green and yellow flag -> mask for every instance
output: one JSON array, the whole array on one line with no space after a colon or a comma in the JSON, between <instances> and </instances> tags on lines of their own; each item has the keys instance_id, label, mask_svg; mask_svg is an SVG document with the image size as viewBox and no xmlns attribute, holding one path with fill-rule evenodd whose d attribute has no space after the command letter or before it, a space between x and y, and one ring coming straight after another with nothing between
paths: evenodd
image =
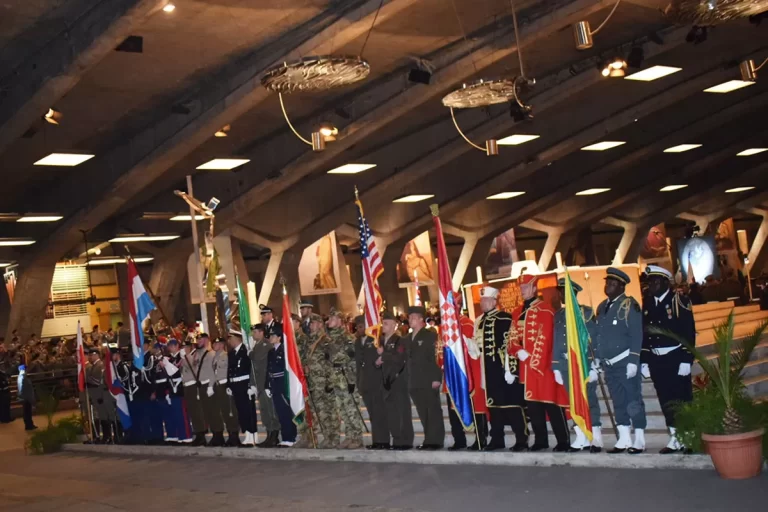
<instances>
[{"instance_id":1,"label":"green and yellow flag","mask_svg":"<svg viewBox=\"0 0 768 512\"><path fill-rule=\"evenodd\" d=\"M565 303L567 346L569 373L569 387L570 413L576 424L590 441L592 440L592 429L587 392L587 385L590 367L588 354L590 339L582 311L577 301L576 296L569 273L566 271L565 282Z\"/></svg>"},{"instance_id":2,"label":"green and yellow flag","mask_svg":"<svg viewBox=\"0 0 768 512\"><path fill-rule=\"evenodd\" d=\"M249 351L253 348L253 341L251 335L251 330L250 311L246 291L242 286L239 278L236 274L236 282L238 293L239 317L241 333L242 333L243 341Z\"/></svg>"}]
</instances>

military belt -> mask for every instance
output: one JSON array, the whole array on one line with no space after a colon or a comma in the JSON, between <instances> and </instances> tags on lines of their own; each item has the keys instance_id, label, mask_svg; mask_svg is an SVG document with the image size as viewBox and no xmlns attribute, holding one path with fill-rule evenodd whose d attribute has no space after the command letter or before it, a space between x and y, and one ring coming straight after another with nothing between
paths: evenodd
<instances>
[{"instance_id":1,"label":"military belt","mask_svg":"<svg viewBox=\"0 0 768 512\"><path fill-rule=\"evenodd\" d=\"M184 387L190 387L194 385L196 385L196 381L186 381L188 382L184 382Z\"/></svg>"},{"instance_id":2,"label":"military belt","mask_svg":"<svg viewBox=\"0 0 768 512\"><path fill-rule=\"evenodd\" d=\"M217 381L219 385L220 384L227 384L228 380L229 379L225 378Z\"/></svg>"},{"instance_id":3,"label":"military belt","mask_svg":"<svg viewBox=\"0 0 768 512\"><path fill-rule=\"evenodd\" d=\"M168 379L159 379L154 382L156 383L166 383Z\"/></svg>"},{"instance_id":4,"label":"military belt","mask_svg":"<svg viewBox=\"0 0 768 512\"><path fill-rule=\"evenodd\" d=\"M338 369L344 369L344 365L343 364L335 363L333 364L333 368Z\"/></svg>"},{"instance_id":5,"label":"military belt","mask_svg":"<svg viewBox=\"0 0 768 512\"><path fill-rule=\"evenodd\" d=\"M276 378L283 377L285 374L285 372L280 372L276 373L269 373L269 377L272 378Z\"/></svg>"},{"instance_id":6,"label":"military belt","mask_svg":"<svg viewBox=\"0 0 768 512\"><path fill-rule=\"evenodd\" d=\"M234 377L230 379L230 382L239 382L244 381L249 379L251 377L248 375L242 375L240 376Z\"/></svg>"},{"instance_id":7,"label":"military belt","mask_svg":"<svg viewBox=\"0 0 768 512\"><path fill-rule=\"evenodd\" d=\"M611 366L621 361L626 358L630 356L630 351L631 350L627 349L613 358L608 359L604 360L604 364L607 366Z\"/></svg>"},{"instance_id":8,"label":"military belt","mask_svg":"<svg viewBox=\"0 0 768 512\"><path fill-rule=\"evenodd\" d=\"M654 355L661 356L665 355L681 347L683 345L679 344L678 345L671 347L667 347L653 348L649 350L654 354Z\"/></svg>"}]
</instances>

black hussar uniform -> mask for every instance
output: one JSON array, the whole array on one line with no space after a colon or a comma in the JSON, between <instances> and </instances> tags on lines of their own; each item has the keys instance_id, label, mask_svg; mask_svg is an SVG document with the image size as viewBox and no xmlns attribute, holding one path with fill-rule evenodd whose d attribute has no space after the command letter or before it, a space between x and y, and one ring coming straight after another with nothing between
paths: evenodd
<instances>
[{"instance_id":1,"label":"black hussar uniform","mask_svg":"<svg viewBox=\"0 0 768 512\"><path fill-rule=\"evenodd\" d=\"M409 376L408 370L406 341L396 334L392 334L389 338L382 337L381 343L384 350L382 355L383 393L389 434L392 439L392 448L401 450L413 448L414 434L412 419L412 412L408 386Z\"/></svg>"},{"instance_id":2,"label":"black hussar uniform","mask_svg":"<svg viewBox=\"0 0 768 512\"><path fill-rule=\"evenodd\" d=\"M388 447L390 443L387 420L387 413L384 398L382 367L375 366L379 356L373 337L363 336L355 339L355 354L357 370L357 387L362 397L370 419L373 448L379 448Z\"/></svg>"},{"instance_id":3,"label":"black hussar uniform","mask_svg":"<svg viewBox=\"0 0 768 512\"><path fill-rule=\"evenodd\" d=\"M424 327L416 333L410 333L406 339L409 385L410 394L423 427L425 438L422 447L429 449L442 448L444 444L445 432L443 413L440 400L440 388L434 389L433 382L442 382L442 371L437 362L438 341L436 331Z\"/></svg>"},{"instance_id":4,"label":"black hussar uniform","mask_svg":"<svg viewBox=\"0 0 768 512\"><path fill-rule=\"evenodd\" d=\"M247 434L251 434L255 436L257 429L257 420L253 402L248 394L251 376L251 361L248 356L247 349L242 342L236 349L229 352L228 369L228 385L235 403L238 413L238 418L241 431Z\"/></svg>"},{"instance_id":5,"label":"black hussar uniform","mask_svg":"<svg viewBox=\"0 0 768 512\"><path fill-rule=\"evenodd\" d=\"M496 308L480 316L476 324L475 339L482 352L483 373L485 378L487 403L490 415L491 429L490 428L491 441L486 450L505 448L504 429L506 425L510 425L516 437L515 449L525 449L528 445L527 423L523 409L525 405L524 394L524 385L520 383L518 360L507 353L507 344L512 321L511 315ZM507 368L516 378L512 384L508 384L505 379Z\"/></svg>"}]
</instances>

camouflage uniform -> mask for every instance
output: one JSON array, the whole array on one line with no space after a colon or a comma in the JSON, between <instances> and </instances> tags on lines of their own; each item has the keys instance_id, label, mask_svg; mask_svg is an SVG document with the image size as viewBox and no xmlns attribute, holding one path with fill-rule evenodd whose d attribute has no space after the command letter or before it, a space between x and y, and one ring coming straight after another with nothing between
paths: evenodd
<instances>
[{"instance_id":1,"label":"camouflage uniform","mask_svg":"<svg viewBox=\"0 0 768 512\"><path fill-rule=\"evenodd\" d=\"M310 399L313 430L316 439L318 439L318 434L322 433L324 438L323 446L335 446L339 444L338 428L333 431L329 430L335 422L331 419L335 413L335 406L332 392L325 391L329 386L329 374L330 366L326 358L330 339L325 331L321 329L304 339L300 336L297 344L308 384ZM312 441L308 439L308 428L305 424L299 427L303 440Z\"/></svg>"},{"instance_id":2,"label":"camouflage uniform","mask_svg":"<svg viewBox=\"0 0 768 512\"><path fill-rule=\"evenodd\" d=\"M308 355L312 345L312 341L310 335L306 335L302 330L295 333L297 347L300 359L308 384L311 395L305 406L305 410L310 414L312 423L312 431L314 434L315 443L319 440L318 436L320 432L317 415L314 405L314 397L318 392L312 387L311 378L309 375L309 367ZM306 421L298 424L297 429L300 438L293 447L304 448L314 447L312 441Z\"/></svg>"},{"instance_id":3,"label":"camouflage uniform","mask_svg":"<svg viewBox=\"0 0 768 512\"><path fill-rule=\"evenodd\" d=\"M350 443L362 445L362 436L363 426L359 410L356 404L360 401L355 395L354 385L356 381L356 361L354 355L354 337L342 327L328 330L331 342L328 346L328 360L330 364L330 384L333 388L333 395L336 414L331 418L333 422L328 430L336 435L340 430L339 418L343 420L345 425L345 442L343 447L347 447ZM327 426L324 421L323 426Z\"/></svg>"}]
</instances>

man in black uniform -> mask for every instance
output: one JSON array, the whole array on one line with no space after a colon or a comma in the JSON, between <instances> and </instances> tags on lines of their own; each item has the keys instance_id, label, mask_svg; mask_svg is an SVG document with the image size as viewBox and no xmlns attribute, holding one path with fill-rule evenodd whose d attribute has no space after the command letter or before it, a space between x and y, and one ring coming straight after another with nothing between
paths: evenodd
<instances>
[{"instance_id":1,"label":"man in black uniform","mask_svg":"<svg viewBox=\"0 0 768 512\"><path fill-rule=\"evenodd\" d=\"M302 298L299 302L299 310L301 317L300 321L301 329L306 336L309 336L310 330L311 316L313 312L313 304L309 301Z\"/></svg>"},{"instance_id":2,"label":"man in black uniform","mask_svg":"<svg viewBox=\"0 0 768 512\"><path fill-rule=\"evenodd\" d=\"M527 423L523 409L524 405L524 387L519 381L518 360L507 353L507 343L512 322L511 314L496 309L499 290L491 287L483 287L480 292L481 298L480 306L484 313L476 322L475 340L482 352L483 371L486 385L486 399L490 414L491 430L490 428L491 441L486 450L491 451L505 448L504 427L510 425L516 437L516 443L510 450L517 452L528 450L528 438Z\"/></svg>"},{"instance_id":3,"label":"man in black uniform","mask_svg":"<svg viewBox=\"0 0 768 512\"><path fill-rule=\"evenodd\" d=\"M644 377L652 379L670 434L669 444L659 452L667 455L684 449L675 436L674 407L675 402L690 402L692 398L692 389L691 368L694 358L690 351L677 340L652 331L649 327L668 330L687 340L691 345L695 344L695 323L691 304L688 298L670 290L671 272L661 267L650 265L646 268L649 290L649 295L645 298L643 306L644 332L641 356L641 371Z\"/></svg>"},{"instance_id":4,"label":"man in black uniform","mask_svg":"<svg viewBox=\"0 0 768 512\"><path fill-rule=\"evenodd\" d=\"M272 347L267 356L267 372L269 379L269 388L271 392L271 398L281 426L281 434L282 440L278 445L282 447L292 447L296 442L297 428L293 421L294 415L290 405L290 397L286 395L286 371L285 348L283 337L282 326L278 325L272 329L269 340Z\"/></svg>"},{"instance_id":5,"label":"man in black uniform","mask_svg":"<svg viewBox=\"0 0 768 512\"><path fill-rule=\"evenodd\" d=\"M365 334L365 317L361 315L355 318L355 354L357 373L357 386L368 412L371 424L372 444L366 449L389 449L390 444L385 403L383 393L381 364L377 366L376 362L380 357L373 338Z\"/></svg>"},{"instance_id":6,"label":"man in black uniform","mask_svg":"<svg viewBox=\"0 0 768 512\"><path fill-rule=\"evenodd\" d=\"M380 346L377 350L380 357L375 363L381 367L383 378L383 394L389 433L392 439L392 450L410 450L413 446L414 436L411 407L408 386L409 377L407 363L407 349L404 340L397 334L398 322L390 312L384 312L382 319L382 336Z\"/></svg>"},{"instance_id":7,"label":"man in black uniform","mask_svg":"<svg viewBox=\"0 0 768 512\"><path fill-rule=\"evenodd\" d=\"M246 436L242 446L247 447L255 446L257 439L257 420L253 403L255 395L250 389L251 369L251 361L248 356L247 349L243 343L242 334L236 331L231 331L228 338L228 343L231 349L228 356L228 394L233 397L238 413L240 427Z\"/></svg>"},{"instance_id":8,"label":"man in black uniform","mask_svg":"<svg viewBox=\"0 0 768 512\"><path fill-rule=\"evenodd\" d=\"M273 310L268 306L264 305L260 305L260 311L262 323L265 327L265 334L268 341L271 334L272 330L279 326L280 326L282 330L282 325L274 320Z\"/></svg>"}]
</instances>

